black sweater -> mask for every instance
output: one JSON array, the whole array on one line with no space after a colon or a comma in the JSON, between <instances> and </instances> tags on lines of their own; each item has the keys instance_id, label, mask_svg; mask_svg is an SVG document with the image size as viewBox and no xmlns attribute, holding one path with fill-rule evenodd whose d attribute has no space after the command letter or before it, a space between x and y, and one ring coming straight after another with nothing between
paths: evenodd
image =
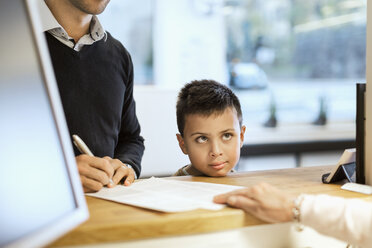
<instances>
[{"instance_id":1,"label":"black sweater","mask_svg":"<svg viewBox=\"0 0 372 248\"><path fill-rule=\"evenodd\" d=\"M140 126L135 111L135 103L133 97L133 68L130 55L120 42L107 33L107 40L102 39L90 45L86 45L78 52L63 44L50 34L46 32L46 36L64 110L68 127L71 135L78 134L97 157L109 156L130 164L139 176L141 169L141 161L144 149L144 141L140 134ZM75 155L81 154L74 146Z\"/></svg>"}]
</instances>

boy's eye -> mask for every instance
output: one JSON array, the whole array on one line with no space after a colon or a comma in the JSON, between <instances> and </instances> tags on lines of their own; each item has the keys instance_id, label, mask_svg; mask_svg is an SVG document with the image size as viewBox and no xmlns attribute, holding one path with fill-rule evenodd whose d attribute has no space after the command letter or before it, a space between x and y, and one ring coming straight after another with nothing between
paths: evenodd
<instances>
[{"instance_id":1,"label":"boy's eye","mask_svg":"<svg viewBox=\"0 0 372 248\"><path fill-rule=\"evenodd\" d=\"M205 143L207 141L207 137L203 136L198 136L200 137L196 138L196 142L199 143Z\"/></svg>"},{"instance_id":2,"label":"boy's eye","mask_svg":"<svg viewBox=\"0 0 372 248\"><path fill-rule=\"evenodd\" d=\"M233 135L230 133L226 133L222 135L224 136L221 138L225 141L230 140L231 139Z\"/></svg>"}]
</instances>

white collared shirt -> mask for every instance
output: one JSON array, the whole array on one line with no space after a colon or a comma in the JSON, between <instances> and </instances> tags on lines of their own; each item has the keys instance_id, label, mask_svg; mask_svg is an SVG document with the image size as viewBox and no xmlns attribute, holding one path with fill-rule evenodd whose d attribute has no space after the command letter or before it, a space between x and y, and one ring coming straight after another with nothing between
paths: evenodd
<instances>
[{"instance_id":1,"label":"white collared shirt","mask_svg":"<svg viewBox=\"0 0 372 248\"><path fill-rule=\"evenodd\" d=\"M98 41L104 38L106 41L107 35L101 24L96 16L93 16L90 25L90 33L85 35L80 38L78 42L75 43L73 38L71 38L62 26L58 22L55 18L50 10L44 1L45 0L39 0L39 11L42 23L42 28L43 32L47 31L48 32L61 42L76 51L80 51L84 45L90 45L97 41Z\"/></svg>"},{"instance_id":2,"label":"white collared shirt","mask_svg":"<svg viewBox=\"0 0 372 248\"><path fill-rule=\"evenodd\" d=\"M303 194L299 196L302 201L300 208L300 222L305 225L310 226L322 234L328 235L347 242L364 247L372 247L372 203L358 199L349 199L321 194L319 195L311 195Z\"/></svg>"}]
</instances>

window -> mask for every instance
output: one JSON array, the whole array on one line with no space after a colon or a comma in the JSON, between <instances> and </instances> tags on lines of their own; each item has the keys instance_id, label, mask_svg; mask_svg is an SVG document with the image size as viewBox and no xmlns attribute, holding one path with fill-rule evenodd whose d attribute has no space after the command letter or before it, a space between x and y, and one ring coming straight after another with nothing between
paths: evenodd
<instances>
[{"instance_id":1,"label":"window","mask_svg":"<svg viewBox=\"0 0 372 248\"><path fill-rule=\"evenodd\" d=\"M102 24L111 34L123 44L130 53L132 57L134 67L135 81L136 84L153 84L153 31L153 0L138 0L134 1L112 0L109 4L106 9L99 17Z\"/></svg>"},{"instance_id":2,"label":"window","mask_svg":"<svg viewBox=\"0 0 372 248\"><path fill-rule=\"evenodd\" d=\"M321 111L326 112L328 118L334 121L353 121L355 116L355 82L365 82L366 26L366 0L316 0L312 1L290 0L261 1L257 0L242 0L240 1L225 1L224 9L227 31L227 58L230 70L230 84L236 88L245 89L266 88L270 94L257 93L253 97L257 103L246 103L252 111L260 106L265 106L261 113L265 112L258 121L262 123L267 116L270 108L272 112L276 111L277 117L281 122L315 122L323 124L319 117ZM257 121L257 114L251 121Z\"/></svg>"},{"instance_id":3,"label":"window","mask_svg":"<svg viewBox=\"0 0 372 248\"><path fill-rule=\"evenodd\" d=\"M353 121L355 114L355 82L365 82L366 24L366 0L315 0L311 1L291 0L180 0L175 4L162 0L149 0L127 1L113 0L100 18L107 29L126 46L133 58L136 84L145 84L182 85L191 80L199 78L211 78L230 85L236 89L252 89L251 93L239 91L243 98L251 98L251 101L245 101L246 121L258 124L267 121L270 111L276 113L278 122L316 122L320 112L325 111L328 119L336 121Z\"/></svg>"}]
</instances>

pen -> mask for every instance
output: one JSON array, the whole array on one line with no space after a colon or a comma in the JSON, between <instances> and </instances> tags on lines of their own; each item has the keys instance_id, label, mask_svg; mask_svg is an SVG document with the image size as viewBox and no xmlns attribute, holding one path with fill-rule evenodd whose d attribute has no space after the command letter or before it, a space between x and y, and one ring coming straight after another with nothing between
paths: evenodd
<instances>
[{"instance_id":1,"label":"pen","mask_svg":"<svg viewBox=\"0 0 372 248\"><path fill-rule=\"evenodd\" d=\"M88 147L85 143L78 135L74 134L75 135L72 135L74 144L81 153L84 154L91 156L94 156L90 149ZM113 181L110 177L109 185L110 184L114 185Z\"/></svg>"},{"instance_id":2,"label":"pen","mask_svg":"<svg viewBox=\"0 0 372 248\"><path fill-rule=\"evenodd\" d=\"M91 156L95 156L93 154L88 147L84 142L78 135L74 134L73 136L72 134L73 140L73 142L74 144L81 153L84 154Z\"/></svg>"}]
</instances>

